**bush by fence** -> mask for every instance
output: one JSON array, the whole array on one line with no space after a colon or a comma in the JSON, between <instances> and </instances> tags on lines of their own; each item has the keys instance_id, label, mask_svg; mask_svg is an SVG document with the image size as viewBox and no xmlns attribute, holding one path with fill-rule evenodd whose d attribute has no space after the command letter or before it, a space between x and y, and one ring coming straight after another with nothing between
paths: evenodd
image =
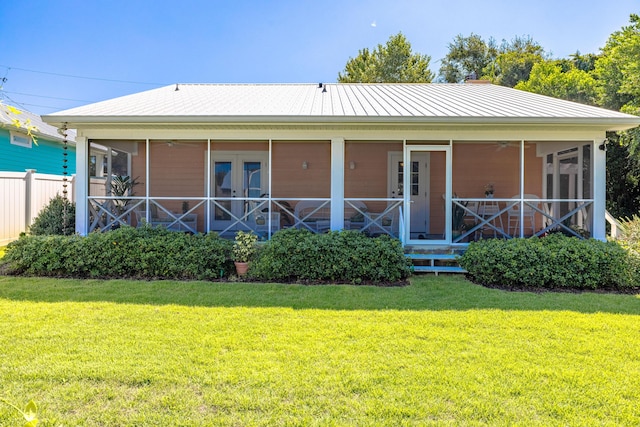
<instances>
[{"instance_id":1,"label":"bush by fence","mask_svg":"<svg viewBox=\"0 0 640 427\"><path fill-rule=\"evenodd\" d=\"M24 236L8 245L4 260L10 273L42 276L91 278L194 279L214 280L229 274L233 267L229 260L232 242L219 237L214 233L203 235L191 235L168 231L162 228L141 227L143 228L122 227L119 229L104 233L92 233L86 236Z\"/></svg>"},{"instance_id":2,"label":"bush by fence","mask_svg":"<svg viewBox=\"0 0 640 427\"><path fill-rule=\"evenodd\" d=\"M496 239L489 239L471 243L465 253L459 260L460 265L468 271L471 280L486 285L497 285L511 287L529 287L591 289L606 288L620 289L638 286L636 261L630 253L615 242L604 242L592 239L583 240L554 233L548 237L504 240Z\"/></svg>"}]
</instances>

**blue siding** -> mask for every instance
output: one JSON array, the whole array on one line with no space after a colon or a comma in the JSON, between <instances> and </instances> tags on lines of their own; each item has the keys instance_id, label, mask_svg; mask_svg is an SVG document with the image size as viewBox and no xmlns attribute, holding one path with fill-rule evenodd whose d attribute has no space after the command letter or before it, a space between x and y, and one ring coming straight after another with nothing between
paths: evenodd
<instances>
[{"instance_id":1,"label":"blue siding","mask_svg":"<svg viewBox=\"0 0 640 427\"><path fill-rule=\"evenodd\" d=\"M38 173L63 175L63 151L62 144L41 138L38 139L38 145L32 144L32 148L21 147L10 143L10 132L6 129L0 129L0 171L19 172L23 172L27 169L36 169ZM69 146L68 151L68 166L67 170L69 175L75 174L76 166L75 162L76 160L75 147Z\"/></svg>"}]
</instances>

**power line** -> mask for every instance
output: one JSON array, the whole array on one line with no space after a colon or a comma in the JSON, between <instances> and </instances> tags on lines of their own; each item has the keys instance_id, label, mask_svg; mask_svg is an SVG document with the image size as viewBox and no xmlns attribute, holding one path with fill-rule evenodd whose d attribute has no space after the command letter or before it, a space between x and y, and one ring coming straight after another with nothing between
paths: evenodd
<instances>
[{"instance_id":1,"label":"power line","mask_svg":"<svg viewBox=\"0 0 640 427\"><path fill-rule=\"evenodd\" d=\"M58 97L47 96L43 95L38 95L25 93L10 91L3 91L4 93L18 95L34 97L51 99L60 100L70 101L81 102L85 102L90 103L96 101L83 100Z\"/></svg>"},{"instance_id":2,"label":"power line","mask_svg":"<svg viewBox=\"0 0 640 427\"><path fill-rule=\"evenodd\" d=\"M25 107L28 106L37 107L50 109L51 110L61 110L61 108L59 107L55 107L43 105L27 103L20 102L16 101L9 96L8 96L6 91L0 91L0 99L3 98L7 100L11 105L17 106L25 110L30 111L30 109Z\"/></svg>"},{"instance_id":3,"label":"power line","mask_svg":"<svg viewBox=\"0 0 640 427\"><path fill-rule=\"evenodd\" d=\"M34 73L41 74L80 79L102 81L119 83L132 84L144 85L157 86L165 86L169 83L157 83L145 82L131 81L115 79L110 79L93 77L81 76L58 73L49 72L41 71L9 66L0 64L0 68L1 67L7 68L7 72L10 70L16 70Z\"/></svg>"}]
</instances>

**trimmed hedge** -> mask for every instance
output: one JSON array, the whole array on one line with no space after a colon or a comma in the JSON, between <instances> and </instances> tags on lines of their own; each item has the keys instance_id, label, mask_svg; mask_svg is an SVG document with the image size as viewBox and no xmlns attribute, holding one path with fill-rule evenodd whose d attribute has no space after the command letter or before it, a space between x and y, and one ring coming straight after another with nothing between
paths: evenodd
<instances>
[{"instance_id":1,"label":"trimmed hedge","mask_svg":"<svg viewBox=\"0 0 640 427\"><path fill-rule=\"evenodd\" d=\"M85 237L77 236L23 236L18 240L9 244L3 262L7 264L8 273L44 276L91 278L192 279L214 280L227 275L233 268L229 260L233 242L218 237L215 233L195 235L173 232L160 228L143 227L139 228L122 227L105 233L91 233Z\"/></svg>"},{"instance_id":2,"label":"trimmed hedge","mask_svg":"<svg viewBox=\"0 0 640 427\"><path fill-rule=\"evenodd\" d=\"M59 195L55 195L49 202L39 213L29 228L29 234L34 235L73 235L75 232L75 203L71 202Z\"/></svg>"},{"instance_id":3,"label":"trimmed hedge","mask_svg":"<svg viewBox=\"0 0 640 427\"><path fill-rule=\"evenodd\" d=\"M489 239L471 243L465 253L459 260L460 265L467 270L472 281L485 285L497 285L511 287L597 289L619 289L639 286L634 259L627 251L615 242L604 242L592 239L584 240L559 234L553 234L542 238L513 239L509 240Z\"/></svg>"},{"instance_id":4,"label":"trimmed hedge","mask_svg":"<svg viewBox=\"0 0 640 427\"><path fill-rule=\"evenodd\" d=\"M84 278L188 279L215 280L236 274L231 259L233 241L220 238L216 233L191 235L146 226L141 228L123 227L113 231L91 233L86 236L24 236L8 245L3 262L5 271L11 274ZM335 232L317 235L305 230L288 229L277 232L270 241L264 243L252 264L248 277L255 280L288 282L383 283L395 283L407 279L410 270L399 241L386 236L370 238L359 232Z\"/></svg>"},{"instance_id":5,"label":"trimmed hedge","mask_svg":"<svg viewBox=\"0 0 640 427\"><path fill-rule=\"evenodd\" d=\"M375 238L370 238L357 231L330 232L325 234L314 234L307 230L286 229L275 233L270 241L266 243L251 266L249 272L249 277L263 281L304 282L308 283L325 282L360 284L365 283L394 283L406 279L411 272L400 241L385 235Z\"/></svg>"}]
</instances>

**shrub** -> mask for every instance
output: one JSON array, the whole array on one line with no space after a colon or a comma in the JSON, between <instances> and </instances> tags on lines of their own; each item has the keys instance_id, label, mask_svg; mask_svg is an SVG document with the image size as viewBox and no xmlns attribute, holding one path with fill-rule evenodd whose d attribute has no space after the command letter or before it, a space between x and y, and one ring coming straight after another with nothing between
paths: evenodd
<instances>
[{"instance_id":1,"label":"shrub","mask_svg":"<svg viewBox=\"0 0 640 427\"><path fill-rule=\"evenodd\" d=\"M370 238L361 233L353 231L332 232L324 234L314 234L307 230L287 229L275 233L270 241L266 243L251 266L248 274L253 278L264 281L275 281L330 282L359 284L365 282L387 283L400 281L406 278L410 271L400 242L385 235L375 238Z\"/></svg>"},{"instance_id":2,"label":"shrub","mask_svg":"<svg viewBox=\"0 0 640 427\"><path fill-rule=\"evenodd\" d=\"M162 228L143 227L139 228L123 227L104 233L95 232L85 236L23 236L18 240L9 244L4 260L10 273L32 275L87 278L196 279L213 280L227 274L231 269L229 263L232 242L219 237L214 233L192 235L168 231Z\"/></svg>"},{"instance_id":3,"label":"shrub","mask_svg":"<svg viewBox=\"0 0 640 427\"><path fill-rule=\"evenodd\" d=\"M234 261L239 262L246 263L252 260L257 251L256 243L257 243L258 236L252 232L238 231L236 234L232 250L233 258Z\"/></svg>"},{"instance_id":4,"label":"shrub","mask_svg":"<svg viewBox=\"0 0 640 427\"><path fill-rule=\"evenodd\" d=\"M640 216L636 215L631 216L620 220L621 226L621 234L620 240L624 241L630 244L635 245L640 244Z\"/></svg>"},{"instance_id":5,"label":"shrub","mask_svg":"<svg viewBox=\"0 0 640 427\"><path fill-rule=\"evenodd\" d=\"M29 228L30 235L70 235L75 233L75 204L57 194L39 213L32 224Z\"/></svg>"},{"instance_id":6,"label":"shrub","mask_svg":"<svg viewBox=\"0 0 640 427\"><path fill-rule=\"evenodd\" d=\"M617 288L634 287L638 285L633 260L621 246L614 242L604 242L592 239L584 240L559 234L554 234L543 238L512 239L508 240L490 239L471 243L465 253L459 260L460 265L468 271L471 280L484 285L499 285L513 287L573 288L580 289Z\"/></svg>"}]
</instances>

